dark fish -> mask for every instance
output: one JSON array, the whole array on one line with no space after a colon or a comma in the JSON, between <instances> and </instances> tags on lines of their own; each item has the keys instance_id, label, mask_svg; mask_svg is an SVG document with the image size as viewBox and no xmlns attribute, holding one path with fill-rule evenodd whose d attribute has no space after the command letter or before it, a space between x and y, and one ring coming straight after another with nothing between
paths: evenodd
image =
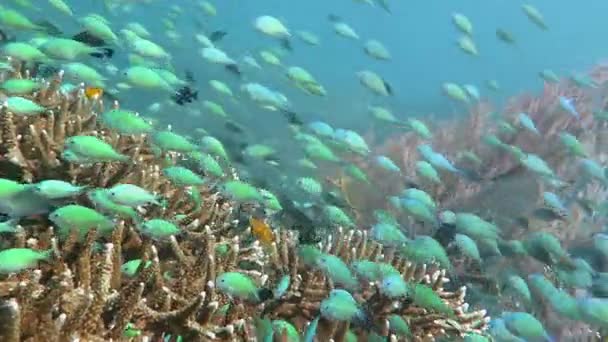
<instances>
[{"instance_id":1,"label":"dark fish","mask_svg":"<svg viewBox=\"0 0 608 342\"><path fill-rule=\"evenodd\" d=\"M288 38L284 38L280 40L281 46L284 49L288 51L293 51L293 48L291 42Z\"/></svg>"},{"instance_id":2,"label":"dark fish","mask_svg":"<svg viewBox=\"0 0 608 342\"><path fill-rule=\"evenodd\" d=\"M552 210L544 208L541 208L534 210L532 214L535 218L545 221L553 221L560 220L564 219L564 217L558 213Z\"/></svg>"},{"instance_id":3,"label":"dark fish","mask_svg":"<svg viewBox=\"0 0 608 342\"><path fill-rule=\"evenodd\" d=\"M529 225L530 223L528 218L526 217L520 217L515 219L515 223L519 226L525 229L525 230L529 229Z\"/></svg>"},{"instance_id":4,"label":"dark fish","mask_svg":"<svg viewBox=\"0 0 608 342\"><path fill-rule=\"evenodd\" d=\"M114 95L106 91L104 91L102 97L109 101L109 103L120 102L120 100Z\"/></svg>"},{"instance_id":5,"label":"dark fish","mask_svg":"<svg viewBox=\"0 0 608 342\"><path fill-rule=\"evenodd\" d=\"M509 44L513 44L515 43L515 39L512 34L500 28L496 30L496 35L498 39L504 42Z\"/></svg>"},{"instance_id":6,"label":"dark fish","mask_svg":"<svg viewBox=\"0 0 608 342\"><path fill-rule=\"evenodd\" d=\"M228 33L225 31L221 30L217 30L212 32L209 37L209 40L213 42L217 42L223 39Z\"/></svg>"},{"instance_id":7,"label":"dark fish","mask_svg":"<svg viewBox=\"0 0 608 342\"><path fill-rule=\"evenodd\" d=\"M354 209L342 195L335 191L328 191L324 193L323 193L322 197L325 201L326 203L342 208Z\"/></svg>"},{"instance_id":8,"label":"dark fish","mask_svg":"<svg viewBox=\"0 0 608 342\"><path fill-rule=\"evenodd\" d=\"M464 169L460 169L460 175L464 178L469 181L475 182L479 182L484 180L482 176L479 173L472 170Z\"/></svg>"},{"instance_id":9,"label":"dark fish","mask_svg":"<svg viewBox=\"0 0 608 342\"><path fill-rule=\"evenodd\" d=\"M311 244L321 242L322 237L319 231L317 223L311 219L308 215L294 205L294 204L287 194L280 192L275 193L283 208L279 215L280 222L287 226L294 227L298 232L298 238L300 243L305 244Z\"/></svg>"},{"instance_id":10,"label":"dark fish","mask_svg":"<svg viewBox=\"0 0 608 342\"><path fill-rule=\"evenodd\" d=\"M198 99L198 91L192 89L191 87L187 85L177 90L176 93L171 96L171 99L177 104L181 106L185 105L187 103L192 103L193 101Z\"/></svg>"},{"instance_id":11,"label":"dark fish","mask_svg":"<svg viewBox=\"0 0 608 342\"><path fill-rule=\"evenodd\" d=\"M328 16L328 20L332 22L339 22L341 21L341 17L337 15L333 14L329 14Z\"/></svg>"},{"instance_id":12,"label":"dark fish","mask_svg":"<svg viewBox=\"0 0 608 342\"><path fill-rule=\"evenodd\" d=\"M377 0L376 3L378 3L388 14L392 13L391 9L390 8L387 0Z\"/></svg>"},{"instance_id":13,"label":"dark fish","mask_svg":"<svg viewBox=\"0 0 608 342\"><path fill-rule=\"evenodd\" d=\"M39 63L34 66L35 74L35 76L41 78L48 78L52 76L57 74L60 71L58 67L53 66L46 64Z\"/></svg>"},{"instance_id":14,"label":"dark fish","mask_svg":"<svg viewBox=\"0 0 608 342\"><path fill-rule=\"evenodd\" d=\"M58 36L63 34L63 33L58 27L47 20L42 20L36 21L35 24L43 28L46 33L53 36Z\"/></svg>"},{"instance_id":15,"label":"dark fish","mask_svg":"<svg viewBox=\"0 0 608 342\"><path fill-rule=\"evenodd\" d=\"M0 30L0 43L5 43L10 41L11 40L7 34L4 31Z\"/></svg>"},{"instance_id":16,"label":"dark fish","mask_svg":"<svg viewBox=\"0 0 608 342\"><path fill-rule=\"evenodd\" d=\"M298 114L292 111L286 110L280 110L287 119L288 123L293 125L300 126L301 126L305 123L299 118Z\"/></svg>"},{"instance_id":17,"label":"dark fish","mask_svg":"<svg viewBox=\"0 0 608 342\"><path fill-rule=\"evenodd\" d=\"M186 70L185 73L185 77L187 82L192 84L193 83L195 82L193 72L189 70Z\"/></svg>"},{"instance_id":18,"label":"dark fish","mask_svg":"<svg viewBox=\"0 0 608 342\"><path fill-rule=\"evenodd\" d=\"M227 121L224 126L225 126L225 128L232 132L237 133L244 133L245 131L244 126L241 125L234 121Z\"/></svg>"},{"instance_id":19,"label":"dark fish","mask_svg":"<svg viewBox=\"0 0 608 342\"><path fill-rule=\"evenodd\" d=\"M225 66L225 69L236 75L240 77L242 74L242 73L239 68L237 64L230 64Z\"/></svg>"},{"instance_id":20,"label":"dark fish","mask_svg":"<svg viewBox=\"0 0 608 342\"><path fill-rule=\"evenodd\" d=\"M387 81L383 79L384 80L382 80L387 91L389 95L393 95L393 92L392 87Z\"/></svg>"},{"instance_id":21,"label":"dark fish","mask_svg":"<svg viewBox=\"0 0 608 342\"><path fill-rule=\"evenodd\" d=\"M86 31L84 31L79 33L72 37L72 39L80 42L92 47L97 47L101 48L104 52L97 52L89 54L93 57L98 58L112 58L114 54L114 50L105 46L108 44L103 40L99 38L94 36Z\"/></svg>"}]
</instances>

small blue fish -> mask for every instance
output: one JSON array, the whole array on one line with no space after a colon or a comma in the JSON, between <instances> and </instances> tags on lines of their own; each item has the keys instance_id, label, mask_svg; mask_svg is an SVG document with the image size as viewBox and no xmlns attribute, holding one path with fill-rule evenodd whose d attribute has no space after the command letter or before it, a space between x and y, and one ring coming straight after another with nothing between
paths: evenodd
<instances>
[{"instance_id":1,"label":"small blue fish","mask_svg":"<svg viewBox=\"0 0 608 342\"><path fill-rule=\"evenodd\" d=\"M325 299L321 302L320 307L321 316L329 320L336 321L346 321L363 323L369 321L365 312L361 309L356 301L348 291L341 289L333 289L330 293L328 298Z\"/></svg>"},{"instance_id":2,"label":"small blue fish","mask_svg":"<svg viewBox=\"0 0 608 342\"><path fill-rule=\"evenodd\" d=\"M81 193L87 187L83 186L76 186L64 181L58 180L45 180L38 183L33 186L33 191L45 198L50 199L58 199L76 196Z\"/></svg>"},{"instance_id":3,"label":"small blue fish","mask_svg":"<svg viewBox=\"0 0 608 342\"><path fill-rule=\"evenodd\" d=\"M519 113L518 118L518 124L524 128L525 129L537 135L540 135L540 133L536 127L533 121L527 114L522 112L523 113Z\"/></svg>"},{"instance_id":4,"label":"small blue fish","mask_svg":"<svg viewBox=\"0 0 608 342\"><path fill-rule=\"evenodd\" d=\"M323 254L316 259L316 266L323 271L326 276L332 280L335 284L343 286L350 289L354 289L358 287L358 283L356 278L349 268L342 259L334 255L328 254Z\"/></svg>"},{"instance_id":5,"label":"small blue fish","mask_svg":"<svg viewBox=\"0 0 608 342\"><path fill-rule=\"evenodd\" d=\"M434 151L430 145L419 145L417 148L418 151L426 161L436 168L441 169L457 174L462 174L462 171L456 168L446 157L441 154Z\"/></svg>"},{"instance_id":6,"label":"small blue fish","mask_svg":"<svg viewBox=\"0 0 608 342\"><path fill-rule=\"evenodd\" d=\"M388 171L397 173L401 173L401 169L389 158L383 155L382 155L375 157L376 164L380 167Z\"/></svg>"},{"instance_id":7,"label":"small blue fish","mask_svg":"<svg viewBox=\"0 0 608 342\"><path fill-rule=\"evenodd\" d=\"M310 322L305 332L304 338L303 341L306 342L314 342L320 317L321 316L317 316L314 320Z\"/></svg>"},{"instance_id":8,"label":"small blue fish","mask_svg":"<svg viewBox=\"0 0 608 342\"><path fill-rule=\"evenodd\" d=\"M407 296L411 292L408 285L403 278L401 274L390 274L383 278L380 284L379 289L381 293L389 298L393 299Z\"/></svg>"},{"instance_id":9,"label":"small blue fish","mask_svg":"<svg viewBox=\"0 0 608 342\"><path fill-rule=\"evenodd\" d=\"M273 293L274 299L278 299L284 295L287 291L288 290L291 283L291 279L289 275L284 275L279 281Z\"/></svg>"},{"instance_id":10,"label":"small blue fish","mask_svg":"<svg viewBox=\"0 0 608 342\"><path fill-rule=\"evenodd\" d=\"M114 202L118 204L127 206L134 207L150 204L160 205L160 203L155 195L144 189L138 186L132 184L128 184L118 184L113 186L112 188L108 189L108 195L110 199Z\"/></svg>"},{"instance_id":11,"label":"small blue fish","mask_svg":"<svg viewBox=\"0 0 608 342\"><path fill-rule=\"evenodd\" d=\"M573 116L578 119L579 117L580 119L580 115L576 109L573 99L570 99L560 95L559 99L559 103L561 108L569 114Z\"/></svg>"},{"instance_id":12,"label":"small blue fish","mask_svg":"<svg viewBox=\"0 0 608 342\"><path fill-rule=\"evenodd\" d=\"M315 121L313 122L312 122L307 125L310 130L311 131L318 136L330 138L333 137L334 133L334 129L328 124L324 122L320 121Z\"/></svg>"}]
</instances>

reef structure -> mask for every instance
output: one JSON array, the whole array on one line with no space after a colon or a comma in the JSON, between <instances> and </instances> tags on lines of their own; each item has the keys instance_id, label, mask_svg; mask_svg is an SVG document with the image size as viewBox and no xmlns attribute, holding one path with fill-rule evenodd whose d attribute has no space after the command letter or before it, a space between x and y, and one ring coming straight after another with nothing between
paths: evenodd
<instances>
[{"instance_id":1,"label":"reef structure","mask_svg":"<svg viewBox=\"0 0 608 342\"><path fill-rule=\"evenodd\" d=\"M286 227L277 228L271 243L260 242L249 228L241 229L234 210L239 206L208 185L185 186L173 183L163 176L163 168L177 164L179 155L175 153L160 153L154 149L147 135L120 135L103 126L97 118L108 109L100 96L88 97L83 85L67 90L61 72L47 81L39 79L42 88L22 97L45 108L35 115L21 115L10 110L6 103L0 109L0 177L28 185L50 179L86 186L92 190L108 188L120 183L136 184L164 198L163 206L147 206L137 212L143 221L159 217L175 223L182 232L164 239L155 239L140 233L139 223L131 216L105 212L116 222L110 234L103 235L93 226L82 236L74 229L67 235L60 234L44 210L20 219L14 234L1 237L2 248L27 248L38 251L50 251L50 257L29 269L0 275L0 340L9 342L24 341L154 341L158 340L211 341L256 341L260 318L273 320L274 340L287 341L287 332L274 322L284 322L302 332L319 313L319 305L335 286L325 273L309 263L304 263L298 253L297 233ZM375 328L371 330L321 318L315 340L320 341L344 341L353 336L367 338L373 334L397 340L431 341L444 336L462 337L469 333L483 333L489 320L484 309L470 310L465 302L466 288L448 289L446 271L433 264L414 264L396 255L394 251L368 239L366 230L338 230L318 246L319 250L338 257L347 262L364 259L388 263L397 269L409 284L425 284L451 309L449 315L413 302L409 298L393 299L382 297L374 283L364 283L353 295L371 314ZM292 279L284 293L257 304L235 300L215 287L216 278L224 272L238 272L253 278L257 286L274 288L286 274ZM94 136L109 144L119 153L129 157L127 162L76 164L62 158L65 139L76 135ZM34 79L27 67L18 61L9 60L14 70L0 74L0 79ZM409 326L409 334L398 335L389 322L389 315L399 315ZM102 211L90 197L82 194L69 202ZM140 259L138 266L128 275L123 268L126 261ZM0 91L0 100L5 102L10 96ZM120 108L116 101L112 108Z\"/></svg>"}]
</instances>

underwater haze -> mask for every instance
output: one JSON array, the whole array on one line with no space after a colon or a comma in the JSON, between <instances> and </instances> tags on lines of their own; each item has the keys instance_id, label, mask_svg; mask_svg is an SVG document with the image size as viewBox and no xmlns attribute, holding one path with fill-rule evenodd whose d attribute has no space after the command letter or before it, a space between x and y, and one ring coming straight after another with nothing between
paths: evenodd
<instances>
[{"instance_id":1,"label":"underwater haze","mask_svg":"<svg viewBox=\"0 0 608 342\"><path fill-rule=\"evenodd\" d=\"M306 341L606 341L608 334L608 52L605 1L493 0L341 0L337 1L225 0L2 0L0 8L0 341Z\"/></svg>"}]
</instances>

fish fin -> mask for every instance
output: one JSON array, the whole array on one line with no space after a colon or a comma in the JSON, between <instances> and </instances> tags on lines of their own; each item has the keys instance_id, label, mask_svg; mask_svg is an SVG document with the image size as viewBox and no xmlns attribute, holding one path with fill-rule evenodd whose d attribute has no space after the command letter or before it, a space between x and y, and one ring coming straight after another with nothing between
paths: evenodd
<instances>
[{"instance_id":1,"label":"fish fin","mask_svg":"<svg viewBox=\"0 0 608 342\"><path fill-rule=\"evenodd\" d=\"M274 295L272 290L267 288L262 288L260 289L259 289L257 294L260 301L261 302L263 302L271 298L273 298Z\"/></svg>"}]
</instances>

